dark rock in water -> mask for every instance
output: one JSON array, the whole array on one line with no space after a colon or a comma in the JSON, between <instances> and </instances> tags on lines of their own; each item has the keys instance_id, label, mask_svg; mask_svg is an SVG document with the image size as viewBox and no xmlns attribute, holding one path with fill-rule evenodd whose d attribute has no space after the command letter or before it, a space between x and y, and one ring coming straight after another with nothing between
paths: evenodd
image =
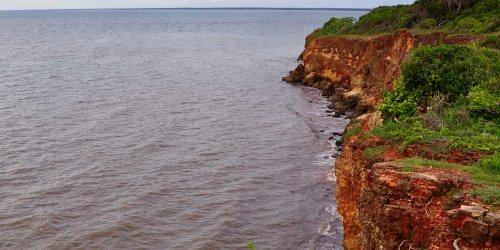
<instances>
[{"instance_id":1,"label":"dark rock in water","mask_svg":"<svg viewBox=\"0 0 500 250\"><path fill-rule=\"evenodd\" d=\"M324 132L326 130L322 129L324 130L320 130L320 132Z\"/></svg>"},{"instance_id":2,"label":"dark rock in water","mask_svg":"<svg viewBox=\"0 0 500 250\"><path fill-rule=\"evenodd\" d=\"M295 68L297 69L294 70L289 72L289 75L282 78L282 80L287 82L290 83L300 83L304 77L305 71L304 65L300 64Z\"/></svg>"},{"instance_id":3,"label":"dark rock in water","mask_svg":"<svg viewBox=\"0 0 500 250\"><path fill-rule=\"evenodd\" d=\"M326 110L326 113L333 113L335 111L331 110Z\"/></svg>"},{"instance_id":4,"label":"dark rock in water","mask_svg":"<svg viewBox=\"0 0 500 250\"><path fill-rule=\"evenodd\" d=\"M336 136L343 136L343 133L341 132L333 132L332 134Z\"/></svg>"},{"instance_id":5,"label":"dark rock in water","mask_svg":"<svg viewBox=\"0 0 500 250\"><path fill-rule=\"evenodd\" d=\"M339 140L335 142L335 145L338 146L342 146L343 142L342 140Z\"/></svg>"},{"instance_id":6,"label":"dark rock in water","mask_svg":"<svg viewBox=\"0 0 500 250\"><path fill-rule=\"evenodd\" d=\"M303 56L304 52L302 52L296 60L298 61L296 62L302 62L303 60Z\"/></svg>"},{"instance_id":7,"label":"dark rock in water","mask_svg":"<svg viewBox=\"0 0 500 250\"><path fill-rule=\"evenodd\" d=\"M332 136L327 139L331 140L335 138L334 137Z\"/></svg>"},{"instance_id":8,"label":"dark rock in water","mask_svg":"<svg viewBox=\"0 0 500 250\"><path fill-rule=\"evenodd\" d=\"M325 96L331 96L335 94L335 90L334 86L331 82L327 81L322 81L321 85L326 87L323 87L322 90L322 95Z\"/></svg>"},{"instance_id":9,"label":"dark rock in water","mask_svg":"<svg viewBox=\"0 0 500 250\"><path fill-rule=\"evenodd\" d=\"M322 81L322 78L318 76L313 72L310 73L304 76L303 80L303 84L310 86L314 86L318 87L318 83Z\"/></svg>"}]
</instances>

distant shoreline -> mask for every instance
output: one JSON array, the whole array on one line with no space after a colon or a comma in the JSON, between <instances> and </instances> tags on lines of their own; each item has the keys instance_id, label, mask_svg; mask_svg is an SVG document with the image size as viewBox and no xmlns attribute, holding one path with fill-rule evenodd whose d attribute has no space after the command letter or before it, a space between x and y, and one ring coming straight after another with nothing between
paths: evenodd
<instances>
[{"instance_id":1,"label":"distant shoreline","mask_svg":"<svg viewBox=\"0 0 500 250\"><path fill-rule=\"evenodd\" d=\"M218 8L188 7L182 8L101 8L79 9L34 9L12 10L0 10L0 12L7 11L75 11L88 10L97 11L104 10L102 11L109 10L169 10L286 10L297 11L295 10L302 11L371 11L371 8L276 8L254 7L222 7Z\"/></svg>"}]
</instances>

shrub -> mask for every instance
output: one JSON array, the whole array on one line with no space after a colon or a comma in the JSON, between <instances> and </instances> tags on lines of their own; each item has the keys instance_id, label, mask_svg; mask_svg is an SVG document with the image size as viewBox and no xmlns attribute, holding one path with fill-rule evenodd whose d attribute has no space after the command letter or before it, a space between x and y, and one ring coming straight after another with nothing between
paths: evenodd
<instances>
[{"instance_id":1,"label":"shrub","mask_svg":"<svg viewBox=\"0 0 500 250\"><path fill-rule=\"evenodd\" d=\"M488 49L478 49L470 46L456 45L444 45L437 47L422 47L415 50L410 60L403 65L402 70L402 88L416 97L420 105L426 106L432 96L441 94L447 97L450 102L454 101L460 96L467 95L471 88L483 82L498 76L497 70L500 57L500 52L496 52Z\"/></svg>"},{"instance_id":2,"label":"shrub","mask_svg":"<svg viewBox=\"0 0 500 250\"><path fill-rule=\"evenodd\" d=\"M409 92L404 89L404 86L398 85L393 91L386 92L383 102L380 108L383 114L388 117L411 117L417 114L418 103L416 95Z\"/></svg>"},{"instance_id":3,"label":"shrub","mask_svg":"<svg viewBox=\"0 0 500 250\"><path fill-rule=\"evenodd\" d=\"M483 86L475 86L472 90L467 97L468 103L467 107L469 111L477 116L481 116L485 118L492 118L500 115L500 95L498 89L499 86L497 86L497 89L484 89Z\"/></svg>"},{"instance_id":4,"label":"shrub","mask_svg":"<svg viewBox=\"0 0 500 250\"><path fill-rule=\"evenodd\" d=\"M484 42L483 40L480 44L481 46L495 49L500 50L500 33L496 33L485 37Z\"/></svg>"},{"instance_id":5,"label":"shrub","mask_svg":"<svg viewBox=\"0 0 500 250\"><path fill-rule=\"evenodd\" d=\"M480 30L479 29L482 25L482 23L474 18L472 17L467 17L458 21L458 22L455 28L456 30L461 32L476 33Z\"/></svg>"},{"instance_id":6,"label":"shrub","mask_svg":"<svg viewBox=\"0 0 500 250\"><path fill-rule=\"evenodd\" d=\"M420 28L428 29L433 28L437 26L437 21L433 18L428 18L424 20L420 23Z\"/></svg>"}]
</instances>

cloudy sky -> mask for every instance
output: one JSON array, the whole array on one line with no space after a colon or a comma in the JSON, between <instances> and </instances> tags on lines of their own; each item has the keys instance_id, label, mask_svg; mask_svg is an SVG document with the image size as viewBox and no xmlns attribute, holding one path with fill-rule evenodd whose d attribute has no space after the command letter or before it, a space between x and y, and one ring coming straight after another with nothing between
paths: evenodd
<instances>
[{"instance_id":1,"label":"cloudy sky","mask_svg":"<svg viewBox=\"0 0 500 250\"><path fill-rule=\"evenodd\" d=\"M415 0L0 0L0 10L27 9L58 9L93 8L152 8L191 7L294 7L317 8L370 8L383 5L390 5L411 3Z\"/></svg>"}]
</instances>

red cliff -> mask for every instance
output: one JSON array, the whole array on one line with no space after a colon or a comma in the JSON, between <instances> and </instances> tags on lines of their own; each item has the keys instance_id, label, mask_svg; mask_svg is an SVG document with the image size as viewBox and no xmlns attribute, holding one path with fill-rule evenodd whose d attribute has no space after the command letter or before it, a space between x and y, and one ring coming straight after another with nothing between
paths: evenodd
<instances>
[{"instance_id":1,"label":"red cliff","mask_svg":"<svg viewBox=\"0 0 500 250\"><path fill-rule=\"evenodd\" d=\"M362 134L374 126L381 123L380 112L372 113L381 102L384 91L391 90L400 73L403 62L410 55L412 48L423 45L460 44L473 42L478 37L452 35L445 33L436 33L424 35L415 35L405 30L398 33L368 37L324 37L311 40L302 55L303 63L284 80L291 82L299 82L322 89L325 95L333 95L346 109L354 109L356 115L367 114L358 118L361 124L362 132L344 141L343 152L336 164L337 188L337 198L339 213L344 217L344 247L348 249L500 249L500 214L490 207L481 204L469 197L453 195L453 190L470 188L469 175L460 171L429 168L411 170L393 160L417 153L418 149L410 149L402 153L394 149L389 149L376 159L366 159L364 152L365 148L384 143L381 139L373 138L369 139L363 138Z\"/></svg>"}]
</instances>

